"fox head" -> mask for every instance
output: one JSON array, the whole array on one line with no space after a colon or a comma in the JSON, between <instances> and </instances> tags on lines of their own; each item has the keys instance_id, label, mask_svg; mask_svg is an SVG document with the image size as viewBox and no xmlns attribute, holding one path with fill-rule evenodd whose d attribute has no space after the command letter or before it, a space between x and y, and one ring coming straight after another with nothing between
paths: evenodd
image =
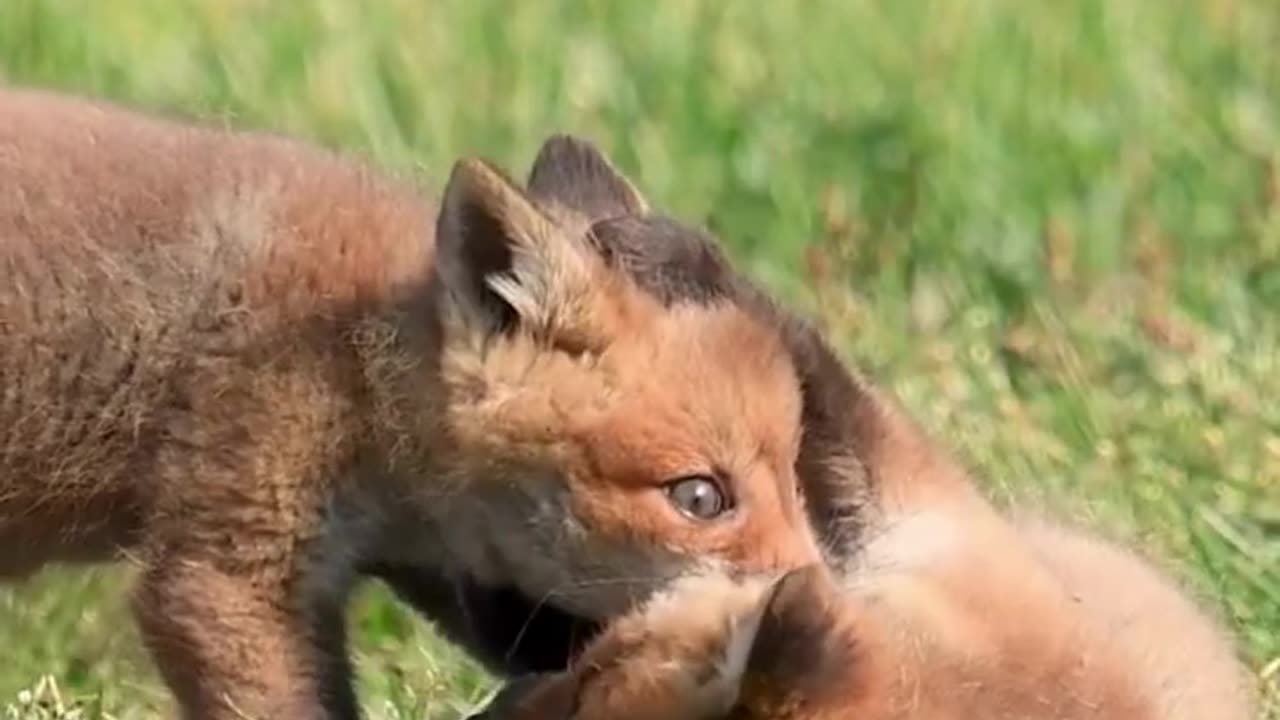
<instances>
[{"instance_id":1,"label":"fox head","mask_svg":"<svg viewBox=\"0 0 1280 720\"><path fill-rule=\"evenodd\" d=\"M438 217L435 293L440 349L431 394L444 399L431 415L430 469L435 475L427 499L449 554L447 573L469 592L463 607L499 646L536 632L534 610L595 622L615 616L669 581L693 569L714 566L746 572L779 571L812 562L820 556L798 492L796 465L801 437L801 390L795 368L774 324L730 300L735 275L715 255L681 265L687 278L668 274L662 284L645 283L619 238L641 244L699 232L652 212L641 195L599 152L584 142L557 136L543 145L524 188L484 160L463 160L451 172ZM544 662L524 662L524 667L559 667L566 658L553 656ZM478 648L482 657L513 648Z\"/></svg>"},{"instance_id":2,"label":"fox head","mask_svg":"<svg viewBox=\"0 0 1280 720\"><path fill-rule=\"evenodd\" d=\"M838 709L854 707L858 691L854 670L859 666L851 621L840 613L837 589L829 571L819 564L787 572L774 582L758 576L734 579L717 574L685 577L635 611L610 624L565 671L521 677L507 684L475 720L766 720L817 720L838 717Z\"/></svg>"}]
</instances>

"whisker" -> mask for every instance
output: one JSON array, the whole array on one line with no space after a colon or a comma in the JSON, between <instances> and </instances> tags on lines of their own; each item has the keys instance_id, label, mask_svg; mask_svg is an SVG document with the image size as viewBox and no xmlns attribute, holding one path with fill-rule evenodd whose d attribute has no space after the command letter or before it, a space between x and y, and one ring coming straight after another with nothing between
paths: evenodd
<instances>
[{"instance_id":1,"label":"whisker","mask_svg":"<svg viewBox=\"0 0 1280 720\"><path fill-rule=\"evenodd\" d=\"M509 663L514 655L525 635L532 624L534 618L542 607L546 605L552 595L552 591L547 591L538 601L534 603L527 615L515 637L511 641L503 658L503 663Z\"/></svg>"}]
</instances>

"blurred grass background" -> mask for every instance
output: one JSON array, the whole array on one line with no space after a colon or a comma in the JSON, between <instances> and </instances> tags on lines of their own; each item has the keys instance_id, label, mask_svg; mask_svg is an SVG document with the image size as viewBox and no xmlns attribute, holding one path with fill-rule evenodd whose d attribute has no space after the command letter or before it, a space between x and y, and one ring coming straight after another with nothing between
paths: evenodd
<instances>
[{"instance_id":1,"label":"blurred grass background","mask_svg":"<svg viewBox=\"0 0 1280 720\"><path fill-rule=\"evenodd\" d=\"M387 167L419 166L441 181L458 155L484 153L523 174L545 134L567 129L596 139L659 205L717 230L746 269L797 306L819 313L850 356L896 390L923 421L969 461L999 501L1057 508L1144 548L1229 622L1270 698L1267 717L1280 718L1280 208L1280 5L1272 0L949 0L813 0L795 4L666 0L646 3L470 0L272 3L261 0L4 0L0 5L0 81L94 94L165 112L290 133L369 156ZM152 717L166 700L135 639L121 594L125 570L49 571L30 583L0 590L0 705L56 696L88 717ZM371 718L454 717L482 698L491 681L375 586L352 607L363 700Z\"/></svg>"}]
</instances>

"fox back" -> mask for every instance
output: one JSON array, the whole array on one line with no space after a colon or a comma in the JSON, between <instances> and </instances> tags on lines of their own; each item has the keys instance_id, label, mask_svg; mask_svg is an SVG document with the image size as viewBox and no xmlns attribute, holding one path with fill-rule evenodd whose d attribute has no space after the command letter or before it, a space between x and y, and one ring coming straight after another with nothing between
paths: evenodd
<instances>
[{"instance_id":1,"label":"fox back","mask_svg":"<svg viewBox=\"0 0 1280 720\"><path fill-rule=\"evenodd\" d=\"M415 201L407 188L299 143L260 135L240 135L166 122L46 93L7 90L0 94L0 293L0 468L0 576L22 573L50 557L104 559L135 542L155 499L168 494L153 470L164 442L195 442L192 411L183 380L194 373L207 380L214 365L232 369L227 357L267 358L302 340L297 324L317 326L316 318L423 279L430 262L429 208ZM221 421L244 431L263 429L235 421L235 401L216 409ZM296 409L308 406L306 389L297 396L280 399ZM332 376L355 368L334 366Z\"/></svg>"}]
</instances>

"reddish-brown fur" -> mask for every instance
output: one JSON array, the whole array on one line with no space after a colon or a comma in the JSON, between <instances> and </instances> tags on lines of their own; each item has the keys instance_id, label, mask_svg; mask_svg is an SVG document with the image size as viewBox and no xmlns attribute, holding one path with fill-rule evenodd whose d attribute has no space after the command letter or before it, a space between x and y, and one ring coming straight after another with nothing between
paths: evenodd
<instances>
[{"instance_id":1,"label":"reddish-brown fur","mask_svg":"<svg viewBox=\"0 0 1280 720\"><path fill-rule=\"evenodd\" d=\"M570 670L511 684L482 716L487 720L720 720L1207 720L1249 720L1255 715L1243 674L1217 631L1166 583L1120 550L1061 529L1038 526L1027 531L1028 546L1050 559L1046 565L1009 560L1001 548L988 547L989 555L875 580L840 580L821 564L787 574L774 585L757 578L692 577L612 625L579 656Z\"/></svg>"},{"instance_id":2,"label":"reddish-brown fur","mask_svg":"<svg viewBox=\"0 0 1280 720\"><path fill-rule=\"evenodd\" d=\"M439 213L408 183L292 140L185 125L48 93L5 90L0 102L0 577L19 578L50 562L131 559L142 567L135 605L145 638L187 717L350 717L357 714L344 647L341 608L360 573L379 572L434 612L457 638L474 607L455 612L450 587L500 587L591 621L606 619L692 566L718 563L751 571L785 570L818 557L795 489L800 403L794 369L774 326L730 303L663 303L590 245L588 215L603 200L639 209L644 202L619 180L604 196L557 184L557 153L547 153L535 192L527 192L481 160L461 161L453 170ZM665 489L690 473L715 476L733 495L735 510L713 520L695 521L674 509Z\"/></svg>"},{"instance_id":3,"label":"reddish-brown fur","mask_svg":"<svg viewBox=\"0 0 1280 720\"><path fill-rule=\"evenodd\" d=\"M1206 720L1247 720L1253 716L1251 687L1224 630L1173 584L1135 555L1087 534L1041 520L1005 518L988 503L959 464L904 415L893 400L843 366L814 330L773 305L760 291L743 281L732 289L733 302L779 325L802 380L804 432L798 466L809 514L825 546L827 565L790 575L774 588L758 579L697 578L614 624L577 658L571 670L511 684L485 716L497 720L657 720L830 720ZM693 233L639 242L623 234L614 238L658 286L675 267L652 261L650 255L677 256L695 265L711 240Z\"/></svg>"}]
</instances>

